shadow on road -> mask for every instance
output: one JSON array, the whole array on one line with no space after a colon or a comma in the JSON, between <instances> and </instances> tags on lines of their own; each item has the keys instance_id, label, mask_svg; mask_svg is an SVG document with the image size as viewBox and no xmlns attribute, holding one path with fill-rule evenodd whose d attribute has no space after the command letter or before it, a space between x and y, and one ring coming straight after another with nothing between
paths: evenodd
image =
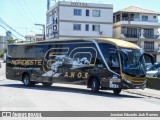
<instances>
[{"instance_id":1,"label":"shadow on road","mask_svg":"<svg viewBox=\"0 0 160 120\"><path fill-rule=\"evenodd\" d=\"M142 96L128 95L122 95L124 94L116 95L115 94L105 91L101 91L98 93L93 93L91 90L87 89L74 88L66 87L57 86L53 86L46 88L48 87L44 87L41 85L37 85L33 87L26 87L22 84L2 84L4 85L0 85L0 86L7 87L18 88L27 89L36 90L49 91L64 92L76 93L90 95L105 97L112 97L121 99L122 98L143 98Z\"/></svg>"}]
</instances>

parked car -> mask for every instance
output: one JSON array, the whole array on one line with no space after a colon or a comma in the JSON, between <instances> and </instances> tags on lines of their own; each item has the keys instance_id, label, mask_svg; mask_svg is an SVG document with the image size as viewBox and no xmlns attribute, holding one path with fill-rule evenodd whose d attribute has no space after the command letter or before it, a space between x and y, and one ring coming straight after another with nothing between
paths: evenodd
<instances>
[{"instance_id":1,"label":"parked car","mask_svg":"<svg viewBox=\"0 0 160 120\"><path fill-rule=\"evenodd\" d=\"M148 65L147 67L147 71L154 71L158 69L159 67L160 69L160 63L156 63L153 65Z\"/></svg>"},{"instance_id":2,"label":"parked car","mask_svg":"<svg viewBox=\"0 0 160 120\"><path fill-rule=\"evenodd\" d=\"M147 71L146 76L149 77L157 77L158 74L160 74L160 67L155 70L153 70Z\"/></svg>"},{"instance_id":3,"label":"parked car","mask_svg":"<svg viewBox=\"0 0 160 120\"><path fill-rule=\"evenodd\" d=\"M160 78L160 72L159 72L153 76L156 76L154 77Z\"/></svg>"},{"instance_id":4,"label":"parked car","mask_svg":"<svg viewBox=\"0 0 160 120\"><path fill-rule=\"evenodd\" d=\"M153 65L150 63L148 64L146 64L146 70L148 71Z\"/></svg>"}]
</instances>

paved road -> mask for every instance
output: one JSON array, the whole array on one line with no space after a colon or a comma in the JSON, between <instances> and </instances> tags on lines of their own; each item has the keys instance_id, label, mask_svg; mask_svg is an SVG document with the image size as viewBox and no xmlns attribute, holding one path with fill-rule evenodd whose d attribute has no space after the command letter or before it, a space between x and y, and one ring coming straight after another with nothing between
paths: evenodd
<instances>
[{"instance_id":1,"label":"paved road","mask_svg":"<svg viewBox=\"0 0 160 120\"><path fill-rule=\"evenodd\" d=\"M142 96L130 94L125 92L122 92L120 96L115 96L112 92L108 91L102 91L98 94L93 93L84 86L73 85L55 84L50 88L45 88L40 84L35 87L30 87L28 88L23 86L21 82L9 80L5 79L4 71L4 65L3 63L3 68L0 69L0 111L11 110L27 110L52 111L123 111L160 111L160 100L158 99L150 98Z\"/></svg>"},{"instance_id":2,"label":"paved road","mask_svg":"<svg viewBox=\"0 0 160 120\"><path fill-rule=\"evenodd\" d=\"M122 92L120 96L117 96L112 93L112 91L102 91L98 94L95 94L91 92L84 86L75 85L55 84L50 88L45 88L40 84L35 87L24 87L22 83L18 81L7 80L4 73L5 71L4 67L5 67L3 63L3 68L0 69L0 108L3 110L10 110L14 109L21 110L68 110L100 110L98 111L107 110L160 110L160 100L131 94L123 92Z\"/></svg>"}]
</instances>

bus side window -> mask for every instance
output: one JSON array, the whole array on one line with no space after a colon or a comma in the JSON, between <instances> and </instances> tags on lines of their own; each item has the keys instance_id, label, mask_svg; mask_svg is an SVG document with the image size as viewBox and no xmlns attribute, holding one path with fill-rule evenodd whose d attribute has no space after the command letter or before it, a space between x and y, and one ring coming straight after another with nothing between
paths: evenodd
<instances>
[{"instance_id":1,"label":"bus side window","mask_svg":"<svg viewBox=\"0 0 160 120\"><path fill-rule=\"evenodd\" d=\"M97 57L96 62L97 67L104 68L105 66L103 60L100 58L98 58Z\"/></svg>"},{"instance_id":2,"label":"bus side window","mask_svg":"<svg viewBox=\"0 0 160 120\"><path fill-rule=\"evenodd\" d=\"M118 53L110 53L109 56L108 61L108 65L110 68L112 70L118 73L120 72L120 67L119 62Z\"/></svg>"}]
</instances>

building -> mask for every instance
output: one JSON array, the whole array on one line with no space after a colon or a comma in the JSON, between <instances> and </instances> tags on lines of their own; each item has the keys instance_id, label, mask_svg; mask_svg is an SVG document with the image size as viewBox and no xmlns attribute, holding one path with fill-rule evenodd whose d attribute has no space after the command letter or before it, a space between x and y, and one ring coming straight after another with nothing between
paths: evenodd
<instances>
[{"instance_id":1,"label":"building","mask_svg":"<svg viewBox=\"0 0 160 120\"><path fill-rule=\"evenodd\" d=\"M4 40L5 42L5 37L4 36L0 36L0 51L4 49L4 44L5 44Z\"/></svg>"},{"instance_id":2,"label":"building","mask_svg":"<svg viewBox=\"0 0 160 120\"><path fill-rule=\"evenodd\" d=\"M154 55L156 59L156 62L160 62L160 38L158 30L159 27L160 29L160 24L158 21L158 17L160 14L160 13L145 9L133 6L131 6L114 13L113 18L114 23L113 26L113 36L115 37L124 39L124 40L132 42L139 45L142 49L143 48L146 53L149 53Z\"/></svg>"},{"instance_id":3,"label":"building","mask_svg":"<svg viewBox=\"0 0 160 120\"><path fill-rule=\"evenodd\" d=\"M30 42L43 41L45 39L43 37L45 36L42 34L37 34L35 35L27 35L25 36L26 40L26 41Z\"/></svg>"},{"instance_id":4,"label":"building","mask_svg":"<svg viewBox=\"0 0 160 120\"><path fill-rule=\"evenodd\" d=\"M6 34L6 36L0 36L0 51L5 48L7 48L7 40L9 39L13 39L12 34L10 31L7 31Z\"/></svg>"},{"instance_id":5,"label":"building","mask_svg":"<svg viewBox=\"0 0 160 120\"><path fill-rule=\"evenodd\" d=\"M4 41L5 45L4 43L4 48L7 48L7 40L11 39L12 41L13 39L12 32L11 31L7 31L6 34Z\"/></svg>"},{"instance_id":6,"label":"building","mask_svg":"<svg viewBox=\"0 0 160 120\"><path fill-rule=\"evenodd\" d=\"M47 10L46 15L46 23L47 39L60 38L69 38L74 37L78 38L85 37L99 37L97 36L106 37L112 37L113 32L113 5L107 4L103 4L85 3L75 2L59 1L53 6Z\"/></svg>"}]
</instances>

